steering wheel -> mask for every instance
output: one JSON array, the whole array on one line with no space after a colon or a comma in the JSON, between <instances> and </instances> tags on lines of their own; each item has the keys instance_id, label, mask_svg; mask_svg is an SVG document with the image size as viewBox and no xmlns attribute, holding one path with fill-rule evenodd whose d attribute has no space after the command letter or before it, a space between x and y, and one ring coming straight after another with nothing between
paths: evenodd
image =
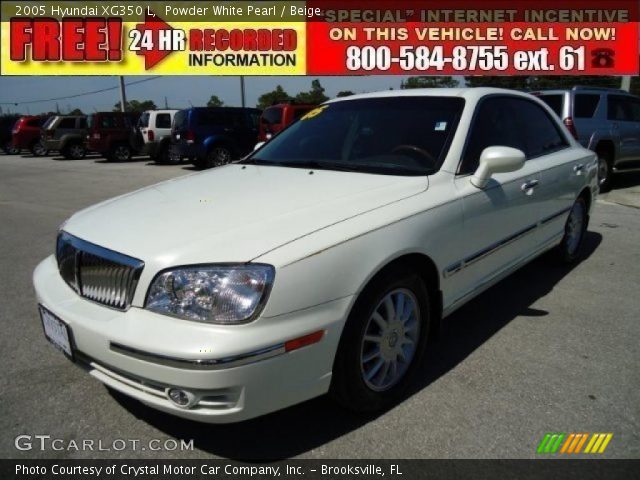
<instances>
[{"instance_id":1,"label":"steering wheel","mask_svg":"<svg viewBox=\"0 0 640 480\"><path fill-rule=\"evenodd\" d=\"M407 152L414 155L409 155L415 158L417 153L422 159L428 160L431 165L428 166L435 166L437 162L435 157L430 153L424 149L414 145L405 144L394 147L391 153L396 153Z\"/></svg>"}]
</instances>

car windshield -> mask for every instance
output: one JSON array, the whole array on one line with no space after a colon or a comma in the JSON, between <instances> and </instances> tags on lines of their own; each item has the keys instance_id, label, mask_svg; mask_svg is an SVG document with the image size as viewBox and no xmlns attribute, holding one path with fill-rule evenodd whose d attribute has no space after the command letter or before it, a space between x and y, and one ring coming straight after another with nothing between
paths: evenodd
<instances>
[{"instance_id":1,"label":"car windshield","mask_svg":"<svg viewBox=\"0 0 640 480\"><path fill-rule=\"evenodd\" d=\"M249 157L243 163L299 168L323 169L394 175L427 175L438 171L445 157L464 105L464 99L455 97L401 96L347 100L322 105L312 110Z\"/></svg>"}]
</instances>

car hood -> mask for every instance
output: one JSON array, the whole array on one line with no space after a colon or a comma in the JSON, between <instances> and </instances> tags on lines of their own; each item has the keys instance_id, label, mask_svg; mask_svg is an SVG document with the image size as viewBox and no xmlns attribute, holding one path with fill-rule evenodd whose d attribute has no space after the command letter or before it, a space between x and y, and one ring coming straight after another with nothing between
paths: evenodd
<instances>
[{"instance_id":1,"label":"car hood","mask_svg":"<svg viewBox=\"0 0 640 480\"><path fill-rule=\"evenodd\" d=\"M168 181L106 201L77 213L64 224L64 231L90 242L141 259L159 269L177 265L213 262L246 262L283 245L328 226L424 191L428 184L427 177L405 177L331 171L236 164Z\"/></svg>"}]
</instances>

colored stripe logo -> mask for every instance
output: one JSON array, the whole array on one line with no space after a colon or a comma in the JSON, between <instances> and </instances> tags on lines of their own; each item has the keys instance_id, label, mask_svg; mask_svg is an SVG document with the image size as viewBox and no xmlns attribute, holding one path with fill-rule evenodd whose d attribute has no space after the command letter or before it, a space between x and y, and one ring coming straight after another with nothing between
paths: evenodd
<instances>
[{"instance_id":1,"label":"colored stripe logo","mask_svg":"<svg viewBox=\"0 0 640 480\"><path fill-rule=\"evenodd\" d=\"M539 454L577 454L581 453L588 454L603 454L614 434L610 433L546 433L539 444L536 452Z\"/></svg>"}]
</instances>

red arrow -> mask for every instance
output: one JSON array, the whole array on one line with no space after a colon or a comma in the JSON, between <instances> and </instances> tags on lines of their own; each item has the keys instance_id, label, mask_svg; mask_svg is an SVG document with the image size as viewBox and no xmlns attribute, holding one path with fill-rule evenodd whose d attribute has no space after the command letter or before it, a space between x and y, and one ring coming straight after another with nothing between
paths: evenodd
<instances>
[{"instance_id":1,"label":"red arrow","mask_svg":"<svg viewBox=\"0 0 640 480\"><path fill-rule=\"evenodd\" d=\"M169 50L167 51L159 49L159 32L163 30L170 31L174 29L163 20L152 12L148 11L145 17L145 22L142 24L137 24L135 29L141 32L142 36L144 36L146 31L151 32L152 42L152 48L148 49L142 48L138 51L136 53L145 57L145 70L149 70L169 55L173 51Z\"/></svg>"}]
</instances>

